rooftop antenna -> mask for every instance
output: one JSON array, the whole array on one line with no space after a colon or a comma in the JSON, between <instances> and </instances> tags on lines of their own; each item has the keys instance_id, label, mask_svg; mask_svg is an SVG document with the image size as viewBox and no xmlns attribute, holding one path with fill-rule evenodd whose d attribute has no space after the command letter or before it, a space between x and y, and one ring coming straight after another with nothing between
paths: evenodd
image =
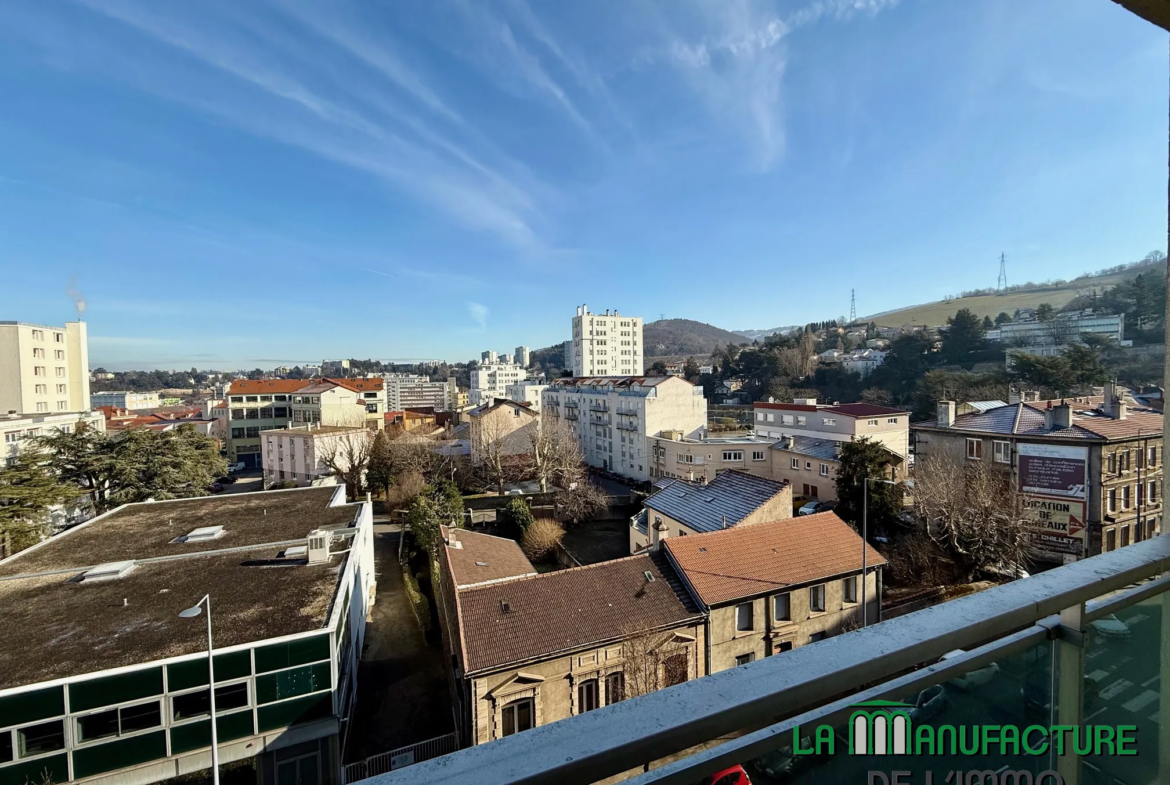
<instances>
[{"instance_id":1,"label":"rooftop antenna","mask_svg":"<svg viewBox=\"0 0 1170 785\"><path fill-rule=\"evenodd\" d=\"M1001 251L1001 255L997 287L997 291L1006 291L1007 286L1006 263L1005 256Z\"/></svg>"},{"instance_id":2,"label":"rooftop antenna","mask_svg":"<svg viewBox=\"0 0 1170 785\"><path fill-rule=\"evenodd\" d=\"M856 314L855 290L851 289L851 298L850 313L849 320L851 324L855 322L857 317Z\"/></svg>"}]
</instances>

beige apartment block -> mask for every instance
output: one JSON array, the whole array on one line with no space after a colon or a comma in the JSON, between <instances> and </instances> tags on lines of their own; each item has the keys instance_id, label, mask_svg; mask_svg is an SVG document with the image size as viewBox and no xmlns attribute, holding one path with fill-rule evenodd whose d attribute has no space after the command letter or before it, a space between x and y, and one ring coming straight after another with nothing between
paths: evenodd
<instances>
[{"instance_id":1,"label":"beige apartment block","mask_svg":"<svg viewBox=\"0 0 1170 785\"><path fill-rule=\"evenodd\" d=\"M505 399L495 399L492 403L478 407L468 413L470 428L471 454L472 462L476 463L496 455L509 456L525 455L531 453L533 431L539 427L540 417L526 405Z\"/></svg>"},{"instance_id":2,"label":"beige apartment block","mask_svg":"<svg viewBox=\"0 0 1170 785\"><path fill-rule=\"evenodd\" d=\"M261 435L263 449L261 453L264 486L282 482L294 482L299 487L330 484L335 476L333 465L340 471L348 471L353 461L368 453L369 444L374 437L374 430L359 426L334 426L317 424L290 425L284 429L264 431Z\"/></svg>"},{"instance_id":3,"label":"beige apartment block","mask_svg":"<svg viewBox=\"0 0 1170 785\"><path fill-rule=\"evenodd\" d=\"M22 414L43 414L69 412L84 412L91 410L87 330L86 322L67 322L62 328L14 321L0 321L0 412L14 412Z\"/></svg>"},{"instance_id":4,"label":"beige apartment block","mask_svg":"<svg viewBox=\"0 0 1170 785\"><path fill-rule=\"evenodd\" d=\"M640 376L643 372L643 320L639 317L624 316L615 311L607 311L603 314L591 313L586 305L577 307L577 313L572 322L571 356L566 357L575 377Z\"/></svg>"},{"instance_id":5,"label":"beige apartment block","mask_svg":"<svg viewBox=\"0 0 1170 785\"><path fill-rule=\"evenodd\" d=\"M865 438L881 443L893 453L904 460L909 454L909 411L863 403L825 404L810 399L798 399L793 403L758 402L754 404L754 434L761 437L779 439L788 436L802 436L844 442Z\"/></svg>"}]
</instances>

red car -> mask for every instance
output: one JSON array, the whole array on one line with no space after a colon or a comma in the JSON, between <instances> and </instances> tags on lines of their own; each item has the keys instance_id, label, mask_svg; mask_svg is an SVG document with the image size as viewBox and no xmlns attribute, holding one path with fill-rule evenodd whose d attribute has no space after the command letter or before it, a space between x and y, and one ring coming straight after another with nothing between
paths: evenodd
<instances>
[{"instance_id":1,"label":"red car","mask_svg":"<svg viewBox=\"0 0 1170 785\"><path fill-rule=\"evenodd\" d=\"M741 765L738 764L709 776L702 781L702 785L752 785L749 777L747 773Z\"/></svg>"}]
</instances>

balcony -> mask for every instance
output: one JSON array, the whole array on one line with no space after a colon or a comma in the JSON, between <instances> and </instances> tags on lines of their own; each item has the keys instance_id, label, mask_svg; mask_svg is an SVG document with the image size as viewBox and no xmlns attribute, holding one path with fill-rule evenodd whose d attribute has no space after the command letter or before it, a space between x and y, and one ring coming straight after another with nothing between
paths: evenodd
<instances>
[{"instance_id":1,"label":"balcony","mask_svg":"<svg viewBox=\"0 0 1170 785\"><path fill-rule=\"evenodd\" d=\"M574 421L579 420L579 416L578 411L575 407L567 407L564 415L565 419L572 420Z\"/></svg>"},{"instance_id":2,"label":"balcony","mask_svg":"<svg viewBox=\"0 0 1170 785\"><path fill-rule=\"evenodd\" d=\"M1170 782L1170 736L1162 728L1161 701L1170 698L1170 686L1161 671L1170 661L1170 574L1170 536L1157 538L692 681L367 780L376 785L471 785L485 782L576 785L625 774L634 785L691 783L740 763L755 781L801 783L877 783L866 772L909 771L899 782L925 783L928 769L941 784L951 771L1026 772L1032 776L1013 780L983 777L979 782L1122 783ZM925 726L951 730L956 752L943 755L901 754L900 744L924 744ZM1108 745L1073 743L1084 735L1057 727L1093 725L1096 733L1124 733L1136 755L1109 754ZM1028 743L1002 748L995 730L985 753L961 755L977 732L986 744L990 727L1015 726ZM853 754L850 729L881 753L888 748L893 755ZM820 753L792 755L794 741L804 749L818 737L823 745ZM878 701L910 703L909 710L870 703Z\"/></svg>"},{"instance_id":3,"label":"balcony","mask_svg":"<svg viewBox=\"0 0 1170 785\"><path fill-rule=\"evenodd\" d=\"M609 412L608 404L604 402L596 403L590 404L589 409L594 412Z\"/></svg>"},{"instance_id":4,"label":"balcony","mask_svg":"<svg viewBox=\"0 0 1170 785\"><path fill-rule=\"evenodd\" d=\"M625 419L619 419L616 426L619 430L637 432L638 430L638 424L637 420Z\"/></svg>"},{"instance_id":5,"label":"balcony","mask_svg":"<svg viewBox=\"0 0 1170 785\"><path fill-rule=\"evenodd\" d=\"M593 424L600 425L606 425L610 424L610 417L606 414L591 413L589 421Z\"/></svg>"}]
</instances>

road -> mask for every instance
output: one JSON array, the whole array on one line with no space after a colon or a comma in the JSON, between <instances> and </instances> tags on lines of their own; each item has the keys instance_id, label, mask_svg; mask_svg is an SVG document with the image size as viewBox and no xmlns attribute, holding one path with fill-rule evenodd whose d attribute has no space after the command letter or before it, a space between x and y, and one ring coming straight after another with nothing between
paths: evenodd
<instances>
[{"instance_id":1,"label":"road","mask_svg":"<svg viewBox=\"0 0 1170 785\"><path fill-rule=\"evenodd\" d=\"M262 474L262 469L248 469L232 475L236 478L236 483L224 484L224 490L218 495L256 492L264 490Z\"/></svg>"},{"instance_id":2,"label":"road","mask_svg":"<svg viewBox=\"0 0 1170 785\"><path fill-rule=\"evenodd\" d=\"M1158 781L1159 683L1159 660L1161 648L1161 599L1157 597L1116 614L1129 630L1128 638L1109 638L1091 631L1086 656L1086 695L1085 724L1100 726L1136 725L1136 757L1086 756L1083 782L1116 785L1144 785ZM1049 725L1051 644L1045 644L997 663L1000 669L986 686L965 690L947 682L947 708L926 723L933 726L1015 725L1022 731L1029 724ZM753 783L815 783L861 785L868 783L868 771L890 772L895 769L912 771L911 783L924 783L926 770L934 772L934 782L941 783L952 770L1028 770L1035 774L1055 766L1055 760L1045 756L960 755L929 758L901 758L853 757L846 751L848 733L841 729L834 756L816 760L803 759L791 775L772 779L748 766ZM904 702L913 702L914 696L906 696Z\"/></svg>"}]
</instances>

